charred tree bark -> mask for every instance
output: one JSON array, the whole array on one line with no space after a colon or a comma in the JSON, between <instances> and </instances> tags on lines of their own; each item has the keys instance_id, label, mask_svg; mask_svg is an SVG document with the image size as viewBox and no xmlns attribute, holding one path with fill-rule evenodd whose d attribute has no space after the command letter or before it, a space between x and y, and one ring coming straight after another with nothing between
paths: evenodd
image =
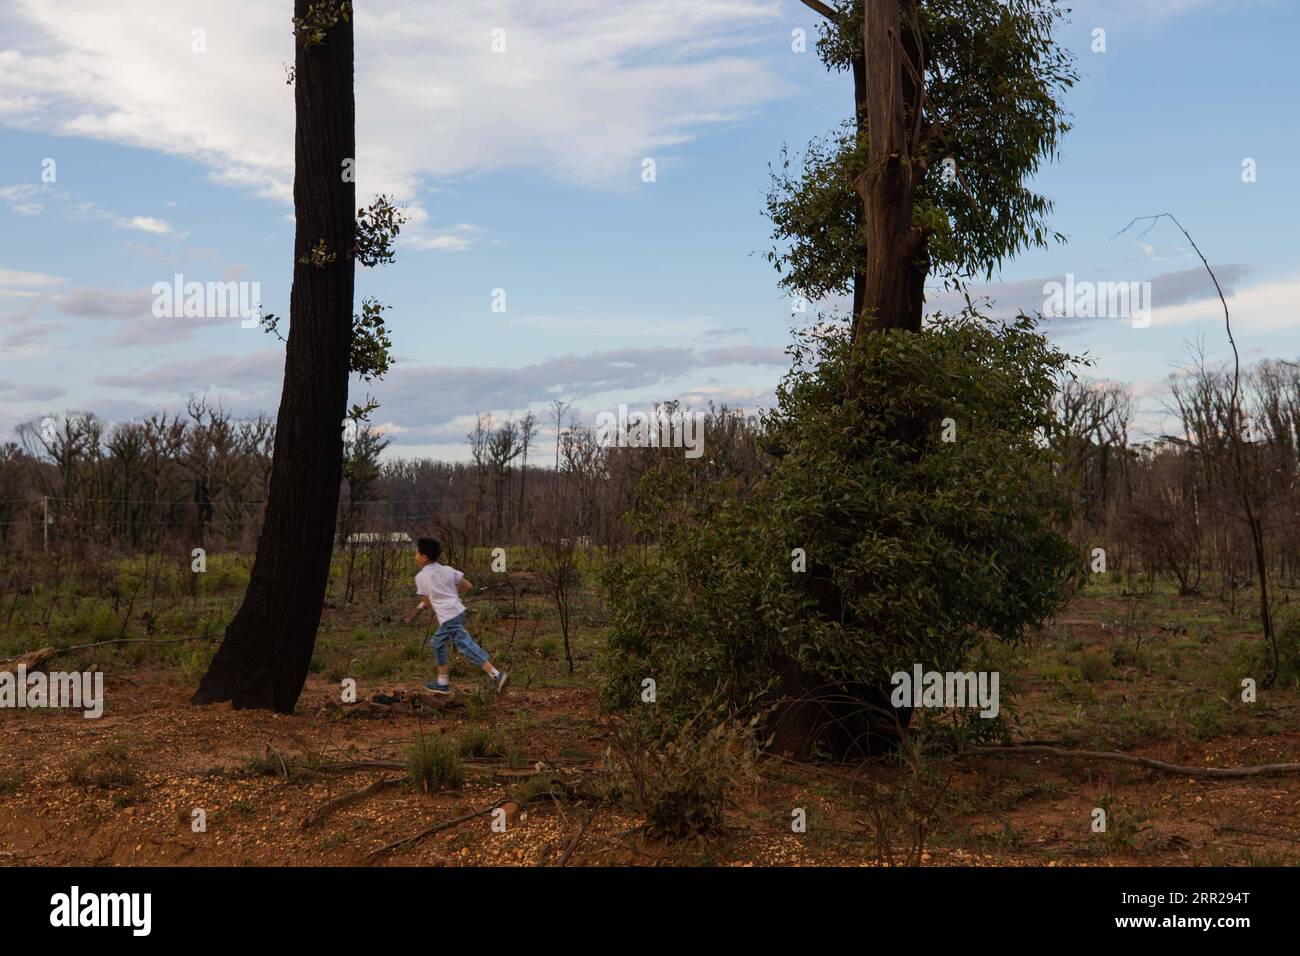
<instances>
[{"instance_id":1,"label":"charred tree bark","mask_svg":"<svg viewBox=\"0 0 1300 956\"><path fill-rule=\"evenodd\" d=\"M346 413L354 289L355 185L342 177L342 161L355 156L353 23L340 17L318 44L297 43L295 66L295 259L284 380L278 413L269 497L248 589L218 651L191 702L201 704L229 701L237 708L265 708L291 714L306 680L328 578L342 475L342 422ZM306 20L312 0L295 0L295 17Z\"/></svg>"}]
</instances>

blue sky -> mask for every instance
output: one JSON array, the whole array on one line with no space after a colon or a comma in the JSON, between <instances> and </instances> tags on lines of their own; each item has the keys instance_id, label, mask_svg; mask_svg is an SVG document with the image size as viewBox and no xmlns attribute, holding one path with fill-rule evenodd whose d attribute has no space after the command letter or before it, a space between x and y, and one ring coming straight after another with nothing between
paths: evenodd
<instances>
[{"instance_id":1,"label":"blue sky","mask_svg":"<svg viewBox=\"0 0 1300 956\"><path fill-rule=\"evenodd\" d=\"M462 458L475 411L517 416L562 397L590 421L598 411L674 397L696 406L711 400L752 408L770 403L793 327L815 317L792 314L762 253L770 246L762 202L782 143L798 148L843 120L852 94L847 76L826 74L811 47L818 17L795 0L704 0L361 2L357 19L358 197L389 191L413 211L393 265L359 272L359 296L375 294L389 306L397 364L385 382L353 390L381 400L374 418L393 438L390 454ZM83 408L112 421L183 406L187 394L203 392L240 416L275 411L284 353L272 338L233 319L155 318L150 287L159 280L258 282L266 310L287 314L292 252L292 91L283 74L293 55L288 4L253 0L21 1L0 27L0 440L19 423ZM1217 298L1182 236L1169 224L1112 238L1135 215L1171 211L1186 225L1225 281L1244 358L1300 354L1300 267L1296 256L1300 91L1291 48L1300 29L1297 3L1241 0L1096 0L1077 3L1062 40L1078 54L1081 81L1067 97L1076 125L1036 184L1057 203L1052 223L1070 242L1011 261L985 290L1000 310L1043 308L1043 283L1073 273L1080 281L1152 281L1153 323L1144 329L1118 318L1062 321L1050 326L1059 345L1097 358L1091 374L1132 385L1151 430L1160 427L1160 388L1200 335L1212 361L1227 355ZM808 30L808 52L791 51L791 30ZM1093 29L1106 30L1106 52L1091 51ZM1257 181L1242 182L1242 160L1255 160ZM492 311L493 290L505 289L506 312ZM504 29L505 51L490 50L493 29ZM55 160L55 182L42 182L43 160ZM655 159L655 182L642 181L644 159Z\"/></svg>"}]
</instances>

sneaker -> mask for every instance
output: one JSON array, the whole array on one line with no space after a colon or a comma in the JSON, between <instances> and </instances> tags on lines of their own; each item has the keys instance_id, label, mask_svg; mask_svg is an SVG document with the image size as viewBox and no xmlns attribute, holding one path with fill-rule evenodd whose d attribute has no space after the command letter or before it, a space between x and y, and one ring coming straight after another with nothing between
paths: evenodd
<instances>
[{"instance_id":1,"label":"sneaker","mask_svg":"<svg viewBox=\"0 0 1300 956\"><path fill-rule=\"evenodd\" d=\"M489 681L494 685L494 689L499 693L503 691L508 681L509 674L504 671L499 671L499 676L494 680L489 677Z\"/></svg>"},{"instance_id":2,"label":"sneaker","mask_svg":"<svg viewBox=\"0 0 1300 956\"><path fill-rule=\"evenodd\" d=\"M435 682L430 682L425 684L425 688L436 694L444 696L451 696L451 689L449 684L438 684Z\"/></svg>"}]
</instances>

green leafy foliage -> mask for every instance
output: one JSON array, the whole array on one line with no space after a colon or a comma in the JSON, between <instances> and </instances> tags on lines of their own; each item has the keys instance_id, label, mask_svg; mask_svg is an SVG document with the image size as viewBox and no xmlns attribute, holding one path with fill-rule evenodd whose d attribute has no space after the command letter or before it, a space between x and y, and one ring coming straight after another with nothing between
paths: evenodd
<instances>
[{"instance_id":1,"label":"green leafy foliage","mask_svg":"<svg viewBox=\"0 0 1300 956\"><path fill-rule=\"evenodd\" d=\"M920 27L925 40L925 105L917 160L926 167L914 208L914 221L932 227L927 250L933 271L953 279L986 274L1018 252L1064 239L1046 225L1053 203L1026 185L1045 159L1052 159L1070 124L1059 98L1078 80L1072 54L1053 40L1053 32L1067 12L1052 0L920 0ZM859 136L853 116L840 129L811 143L800 163L785 151L766 203L776 245L767 256L782 274L782 287L813 299L848 291L854 274L865 264L865 237L853 178L865 168L867 135ZM851 0L839 22L825 24L817 51L830 70L847 71L862 50L863 0ZM909 108L905 127L912 129L915 119Z\"/></svg>"},{"instance_id":2,"label":"green leafy foliage","mask_svg":"<svg viewBox=\"0 0 1300 956\"><path fill-rule=\"evenodd\" d=\"M375 297L363 299L361 313L354 315L349 355L349 372L367 383L384 377L393 364L390 331L384 319L385 306ZM358 210L355 222L355 239L351 254L354 261L368 268L395 261L394 243L407 217L402 209L394 205L390 197L380 194L368 206ZM328 249L322 238L297 262L322 269L338 261L338 254ZM280 317L267 312L258 319L264 331L283 341L288 341L279 329ZM359 423L366 421L378 403L368 398L366 405L353 404L347 416Z\"/></svg>"},{"instance_id":3,"label":"green leafy foliage","mask_svg":"<svg viewBox=\"0 0 1300 956\"><path fill-rule=\"evenodd\" d=\"M460 756L457 742L437 735L421 735L413 745L407 749L407 764L409 777L428 794L443 788L460 789L464 783L464 769Z\"/></svg>"},{"instance_id":4,"label":"green leafy foliage","mask_svg":"<svg viewBox=\"0 0 1300 956\"><path fill-rule=\"evenodd\" d=\"M306 16L293 18L294 33L297 40L305 50L323 43L328 32L341 20L347 23L352 13L352 0L322 0L309 5Z\"/></svg>"},{"instance_id":5,"label":"green leafy foliage","mask_svg":"<svg viewBox=\"0 0 1300 956\"><path fill-rule=\"evenodd\" d=\"M663 535L658 564L614 561L606 573L611 631L604 671L604 702L615 709L639 703L643 679L656 680L657 709L682 722L708 700L745 709L776 699L792 664L828 683L887 686L889 674L918 664L949 671L994 639L1013 643L1061 606L1084 562L1056 528L1066 526L1070 500L1049 448L1054 380L1071 358L1052 347L1027 318L1001 327L971 313L939 321L922 333L891 332L866 336L859 348L858 388L846 399L851 346L840 330L802 335L793 350L795 363L778 390L778 408L765 419L762 443L775 451L764 477L744 488L735 479L693 485L688 460L667 457L640 480L636 520ZM807 570L795 570L795 549L803 549ZM955 441L943 441L945 418L955 429Z\"/></svg>"},{"instance_id":6,"label":"green leafy foliage","mask_svg":"<svg viewBox=\"0 0 1300 956\"><path fill-rule=\"evenodd\" d=\"M1300 612L1288 610L1278 616L1279 620L1276 637L1278 650L1277 673L1277 683L1282 686L1300 686ZM1270 648L1260 644L1254 664L1254 670L1258 673L1266 673L1271 663Z\"/></svg>"},{"instance_id":7,"label":"green leafy foliage","mask_svg":"<svg viewBox=\"0 0 1300 956\"><path fill-rule=\"evenodd\" d=\"M337 260L337 253L329 250L323 237L305 254L297 260L299 264L310 265L319 269L323 268Z\"/></svg>"},{"instance_id":8,"label":"green leafy foliage","mask_svg":"<svg viewBox=\"0 0 1300 956\"><path fill-rule=\"evenodd\" d=\"M375 198L369 206L358 210L356 221L355 245L353 252L356 259L362 266L371 267L385 263L392 263L395 258L394 243L407 219L405 212L394 204L389 196L382 194Z\"/></svg>"},{"instance_id":9,"label":"green leafy foliage","mask_svg":"<svg viewBox=\"0 0 1300 956\"><path fill-rule=\"evenodd\" d=\"M350 347L349 371L367 382L383 377L391 367L391 341L388 328L385 323L383 314L387 307L371 296L363 301L361 314L354 316L352 337Z\"/></svg>"}]
</instances>

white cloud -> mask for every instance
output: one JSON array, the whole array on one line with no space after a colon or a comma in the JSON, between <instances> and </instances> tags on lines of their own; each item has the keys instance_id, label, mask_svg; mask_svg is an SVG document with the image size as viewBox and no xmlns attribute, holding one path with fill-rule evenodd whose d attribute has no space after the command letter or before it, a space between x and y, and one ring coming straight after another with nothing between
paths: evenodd
<instances>
[{"instance_id":1,"label":"white cloud","mask_svg":"<svg viewBox=\"0 0 1300 956\"><path fill-rule=\"evenodd\" d=\"M597 408L635 400L649 390L657 399L687 396L692 405L714 401L752 408L758 396L770 405L771 389L736 387L710 380L709 370L738 366L751 367L766 381L789 362L781 349L742 346L697 350L681 347L627 348L554 356L520 367L452 367L399 363L384 380L364 389L380 401L390 434L409 432L427 441L434 433L459 441L477 411L505 414L534 406L543 407L556 397L591 402ZM162 362L141 360L135 368L107 370L94 378L96 386L123 391L140 401L152 396L204 392L229 393L245 405L257 405L261 411L273 412L283 372L283 352L278 349L260 349L255 353L236 355L205 354ZM441 396L436 409L428 404L431 393ZM257 335L233 330L232 334Z\"/></svg>"},{"instance_id":2,"label":"white cloud","mask_svg":"<svg viewBox=\"0 0 1300 956\"><path fill-rule=\"evenodd\" d=\"M45 273L14 270L0 268L0 289L13 291L24 290L43 290L51 288L65 282L65 278Z\"/></svg>"},{"instance_id":3,"label":"white cloud","mask_svg":"<svg viewBox=\"0 0 1300 956\"><path fill-rule=\"evenodd\" d=\"M780 14L777 0L582 0L544 5L528 0L394 0L378 12L364 5L357 12L358 187L362 195L385 191L410 200L429 179L487 170L539 168L561 179L595 184L638 181L640 159L776 95L776 81L754 55L754 33ZM287 6L258 0L191 0L162 5L152 0L23 0L9 14L0 51L0 122L150 148L199 161L219 180L287 201L292 191L293 88L285 83L284 67L294 56ZM448 230L423 238L427 248L457 248L465 236ZM490 51L491 30L506 30L506 53ZM206 52L192 52L192 30L206 30Z\"/></svg>"},{"instance_id":4,"label":"white cloud","mask_svg":"<svg viewBox=\"0 0 1300 956\"><path fill-rule=\"evenodd\" d=\"M457 224L438 231L431 231L430 217L426 209L420 203L411 203L404 207L406 222L402 234L402 247L410 249L451 252L462 251L469 248L476 240L474 234L482 231L471 224Z\"/></svg>"},{"instance_id":5,"label":"white cloud","mask_svg":"<svg viewBox=\"0 0 1300 956\"><path fill-rule=\"evenodd\" d=\"M1234 333L1292 331L1300 329L1300 277L1264 282L1225 292ZM1157 300L1152 311L1152 326L1170 326L1206 322L1223 323L1223 306L1217 296L1209 296L1195 300L1162 308Z\"/></svg>"},{"instance_id":6,"label":"white cloud","mask_svg":"<svg viewBox=\"0 0 1300 956\"><path fill-rule=\"evenodd\" d=\"M171 226L163 220L145 216L135 216L133 217L119 217L113 221L120 228L133 229L159 235L164 235L172 232Z\"/></svg>"},{"instance_id":7,"label":"white cloud","mask_svg":"<svg viewBox=\"0 0 1300 956\"><path fill-rule=\"evenodd\" d=\"M470 247L472 241L462 236L445 233L429 236L416 236L410 239L407 244L410 248L420 250L445 251L462 251Z\"/></svg>"},{"instance_id":8,"label":"white cloud","mask_svg":"<svg viewBox=\"0 0 1300 956\"><path fill-rule=\"evenodd\" d=\"M109 222L117 228L146 232L155 235L171 235L175 232L167 221L147 216L123 216L104 208L93 202L75 202L66 207L67 214L74 218L94 218ZM179 233L178 238L184 238L189 233Z\"/></svg>"}]
</instances>

